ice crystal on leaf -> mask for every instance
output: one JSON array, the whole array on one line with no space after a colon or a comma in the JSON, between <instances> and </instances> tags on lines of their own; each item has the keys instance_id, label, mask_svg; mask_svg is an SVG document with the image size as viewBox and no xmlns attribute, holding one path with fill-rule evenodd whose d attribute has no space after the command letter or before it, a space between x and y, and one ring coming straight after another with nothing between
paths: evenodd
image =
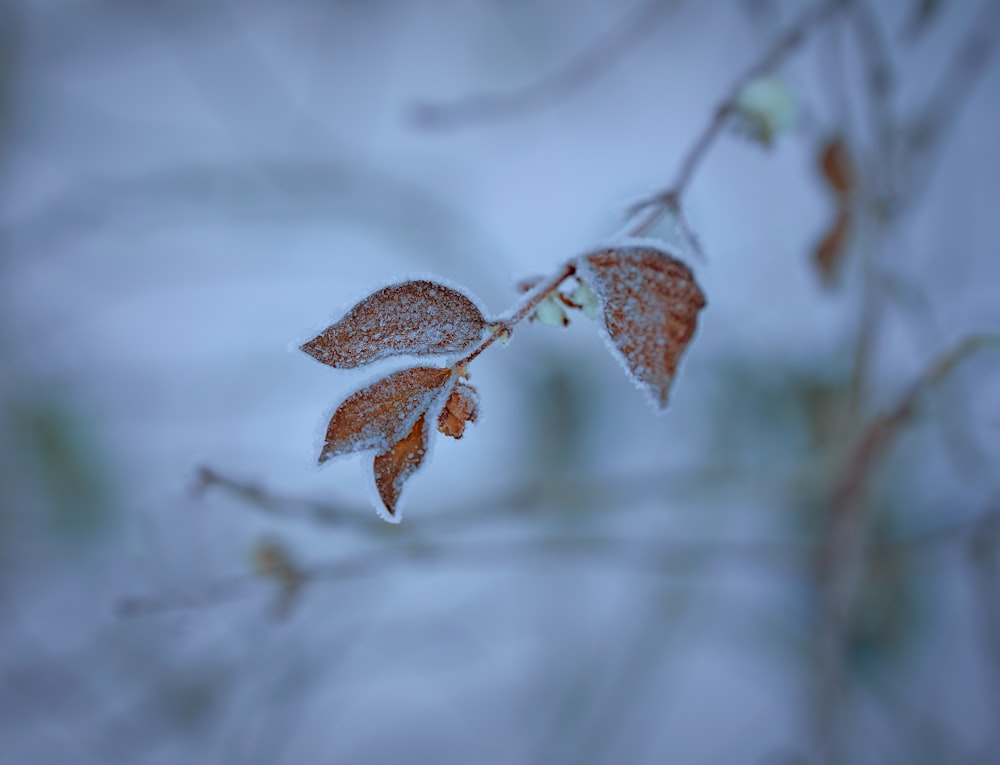
<instances>
[{"instance_id":1,"label":"ice crystal on leaf","mask_svg":"<svg viewBox=\"0 0 1000 765\"><path fill-rule=\"evenodd\" d=\"M319 361L336 368L354 368L396 355L422 356L465 352L479 342L488 323L481 310L470 297L450 287L427 280L414 280L383 288L359 302L340 319L314 338L301 346L302 350Z\"/></svg>"},{"instance_id":2,"label":"ice crystal on leaf","mask_svg":"<svg viewBox=\"0 0 1000 765\"><path fill-rule=\"evenodd\" d=\"M449 389L452 376L451 369L432 367L412 367L395 372L352 394L338 407L329 423L319 460L321 464L337 456L368 450L383 450L407 436L418 419L435 406Z\"/></svg>"},{"instance_id":3,"label":"ice crystal on leaf","mask_svg":"<svg viewBox=\"0 0 1000 765\"><path fill-rule=\"evenodd\" d=\"M657 248L637 245L604 249L581 258L579 265L580 276L591 288L599 301L609 344L639 387L649 393L658 409L665 408L678 362L696 330L698 313L707 303L688 266Z\"/></svg>"}]
</instances>

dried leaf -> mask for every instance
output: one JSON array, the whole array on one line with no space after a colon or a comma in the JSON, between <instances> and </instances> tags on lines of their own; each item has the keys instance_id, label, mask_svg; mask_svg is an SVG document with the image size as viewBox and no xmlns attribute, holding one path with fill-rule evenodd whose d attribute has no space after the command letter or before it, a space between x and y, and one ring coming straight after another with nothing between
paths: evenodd
<instances>
[{"instance_id":1,"label":"dried leaf","mask_svg":"<svg viewBox=\"0 0 1000 765\"><path fill-rule=\"evenodd\" d=\"M457 439L462 438L466 422L474 422L478 419L479 405L478 392L471 386L460 382L451 393L439 417L438 424L438 430L445 435Z\"/></svg>"},{"instance_id":2,"label":"dried leaf","mask_svg":"<svg viewBox=\"0 0 1000 765\"><path fill-rule=\"evenodd\" d=\"M411 367L391 374L349 396L336 410L329 424L319 461L320 465L335 456L373 449L384 449L403 438L412 428L416 420L429 410L445 391L452 376L450 368L424 367Z\"/></svg>"},{"instance_id":3,"label":"dried leaf","mask_svg":"<svg viewBox=\"0 0 1000 765\"><path fill-rule=\"evenodd\" d=\"M834 137L825 143L821 150L819 160L819 169L824 179L840 200L845 200L851 193L855 187L855 174L853 164L846 145L840 137Z\"/></svg>"},{"instance_id":4,"label":"dried leaf","mask_svg":"<svg viewBox=\"0 0 1000 765\"><path fill-rule=\"evenodd\" d=\"M376 488L384 506L386 520L398 522L397 508L405 481L420 468L428 452L430 431L427 425L427 417L425 412L419 416L410 431L406 436L375 456L373 466Z\"/></svg>"},{"instance_id":5,"label":"dried leaf","mask_svg":"<svg viewBox=\"0 0 1000 765\"><path fill-rule=\"evenodd\" d=\"M251 561L254 571L260 576L274 580L279 588L272 607L272 617L279 619L288 615L306 583L307 576L297 564L290 550L278 539L266 538L259 541L251 551Z\"/></svg>"},{"instance_id":6,"label":"dried leaf","mask_svg":"<svg viewBox=\"0 0 1000 765\"><path fill-rule=\"evenodd\" d=\"M825 285L832 286L836 280L839 271L839 267L845 254L851 227L851 220L849 212L846 208L841 208L834 222L814 251L814 262Z\"/></svg>"},{"instance_id":7,"label":"dried leaf","mask_svg":"<svg viewBox=\"0 0 1000 765\"><path fill-rule=\"evenodd\" d=\"M545 325L557 327L563 327L568 326L569 320L563 307L560 303L557 293L554 293L540 302L532 315L532 319L536 320Z\"/></svg>"},{"instance_id":8,"label":"dried leaf","mask_svg":"<svg viewBox=\"0 0 1000 765\"><path fill-rule=\"evenodd\" d=\"M690 269L682 262L651 246L630 246L602 250L585 257L580 264L581 275L590 285L600 301L605 326L613 353L618 356L639 387L647 391L660 409L665 408L678 361L696 330L698 313L707 303Z\"/></svg>"},{"instance_id":9,"label":"dried leaf","mask_svg":"<svg viewBox=\"0 0 1000 765\"><path fill-rule=\"evenodd\" d=\"M459 353L469 350L480 341L487 322L479 308L469 297L454 289L431 281L417 280L386 287L372 294L350 309L345 316L311 340L301 346L301 350L323 363L338 368L353 368L396 355L425 355Z\"/></svg>"}]
</instances>

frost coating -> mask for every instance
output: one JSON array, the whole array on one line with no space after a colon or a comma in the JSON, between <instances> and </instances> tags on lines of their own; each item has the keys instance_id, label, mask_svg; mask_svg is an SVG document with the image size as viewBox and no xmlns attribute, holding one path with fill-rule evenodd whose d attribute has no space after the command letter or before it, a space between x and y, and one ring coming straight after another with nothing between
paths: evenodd
<instances>
[{"instance_id":1,"label":"frost coating","mask_svg":"<svg viewBox=\"0 0 1000 765\"><path fill-rule=\"evenodd\" d=\"M406 436L412 429L416 421L451 389L451 369L432 367L412 367L395 372L352 394L338 407L329 423L319 459L320 464L340 455L375 449L383 450Z\"/></svg>"},{"instance_id":2,"label":"frost coating","mask_svg":"<svg viewBox=\"0 0 1000 765\"><path fill-rule=\"evenodd\" d=\"M301 346L302 350L319 361L336 368L353 368L396 355L425 355L457 353L469 350L481 340L487 321L472 299L455 289L429 280L413 280L378 290L351 308L341 319Z\"/></svg>"},{"instance_id":3,"label":"frost coating","mask_svg":"<svg viewBox=\"0 0 1000 765\"><path fill-rule=\"evenodd\" d=\"M647 246L604 249L580 259L581 274L600 300L609 345L639 387L649 393L658 409L665 408L679 359L696 330L698 312L705 306L705 299L690 270L685 264L661 251Z\"/></svg>"}]
</instances>

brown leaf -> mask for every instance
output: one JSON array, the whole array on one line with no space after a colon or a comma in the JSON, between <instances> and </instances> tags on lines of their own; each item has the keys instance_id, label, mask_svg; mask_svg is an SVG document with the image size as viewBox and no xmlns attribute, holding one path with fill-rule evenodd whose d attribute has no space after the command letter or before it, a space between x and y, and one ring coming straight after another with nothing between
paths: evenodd
<instances>
[{"instance_id":1,"label":"brown leaf","mask_svg":"<svg viewBox=\"0 0 1000 765\"><path fill-rule=\"evenodd\" d=\"M459 353L469 350L480 341L487 322L480 310L470 298L454 289L427 280L416 280L386 287L372 294L350 309L344 317L324 330L321 334L301 346L301 350L323 363L338 368L353 368L396 355L425 355Z\"/></svg>"},{"instance_id":2,"label":"brown leaf","mask_svg":"<svg viewBox=\"0 0 1000 765\"><path fill-rule=\"evenodd\" d=\"M833 224L816 247L814 254L814 262L825 284L832 286L837 277L840 264L846 251L851 227L851 218L847 208L841 208Z\"/></svg>"},{"instance_id":3,"label":"brown leaf","mask_svg":"<svg viewBox=\"0 0 1000 765\"><path fill-rule=\"evenodd\" d=\"M824 180L840 200L844 200L851 194L855 187L855 176L853 164L846 145L840 137L833 137L825 143L821 150L819 161L819 167Z\"/></svg>"},{"instance_id":4,"label":"brown leaf","mask_svg":"<svg viewBox=\"0 0 1000 765\"><path fill-rule=\"evenodd\" d=\"M618 356L639 387L647 391L660 409L665 408L678 361L696 330L698 313L707 303L691 271L684 263L651 246L630 246L599 251L585 257L581 264L581 275L591 286L600 301L605 326L613 353Z\"/></svg>"},{"instance_id":5,"label":"brown leaf","mask_svg":"<svg viewBox=\"0 0 1000 765\"><path fill-rule=\"evenodd\" d=\"M469 385L460 382L451 393L439 417L438 424L438 430L445 435L457 439L462 438L466 422L477 422L479 408L477 391Z\"/></svg>"},{"instance_id":6,"label":"brown leaf","mask_svg":"<svg viewBox=\"0 0 1000 765\"><path fill-rule=\"evenodd\" d=\"M387 520L398 521L397 509L405 481L420 468L428 452L430 431L426 423L427 419L426 414L420 414L409 433L403 438L375 456L373 466L376 488L384 506Z\"/></svg>"},{"instance_id":7,"label":"brown leaf","mask_svg":"<svg viewBox=\"0 0 1000 765\"><path fill-rule=\"evenodd\" d=\"M424 367L411 367L391 374L349 396L336 410L328 426L322 451L319 458L320 465L335 456L373 449L384 449L403 438L412 428L416 420L424 414L447 389L451 376L450 368Z\"/></svg>"}]
</instances>

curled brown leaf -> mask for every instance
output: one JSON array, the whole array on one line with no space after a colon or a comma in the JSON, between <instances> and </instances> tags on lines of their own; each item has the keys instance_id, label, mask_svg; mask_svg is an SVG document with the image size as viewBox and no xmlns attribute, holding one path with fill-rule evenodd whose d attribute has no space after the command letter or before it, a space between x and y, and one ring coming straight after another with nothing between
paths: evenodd
<instances>
[{"instance_id":1,"label":"curled brown leaf","mask_svg":"<svg viewBox=\"0 0 1000 765\"><path fill-rule=\"evenodd\" d=\"M462 438L467 421L473 423L478 419L478 394L473 387L464 383L459 383L453 390L439 416L438 423L438 430L445 435L457 439Z\"/></svg>"},{"instance_id":2,"label":"curled brown leaf","mask_svg":"<svg viewBox=\"0 0 1000 765\"><path fill-rule=\"evenodd\" d=\"M320 465L335 456L375 449L384 449L402 439L413 427L415 422L436 403L447 389L453 371L448 368L426 367L412 367L395 372L352 394L338 407L329 423L319 461Z\"/></svg>"},{"instance_id":3,"label":"curled brown leaf","mask_svg":"<svg viewBox=\"0 0 1000 765\"><path fill-rule=\"evenodd\" d=\"M607 336L614 354L618 356L638 386L648 392L659 409L665 407L679 360L696 330L698 313L707 303L688 266L653 246L638 245L601 250L584 257L580 264L580 275L591 287L599 301Z\"/></svg>"},{"instance_id":4,"label":"curled brown leaf","mask_svg":"<svg viewBox=\"0 0 1000 765\"><path fill-rule=\"evenodd\" d=\"M819 158L819 169L826 183L840 200L845 200L853 191L855 187L855 173L852 160L846 145L839 136L829 139L821 148Z\"/></svg>"},{"instance_id":5,"label":"curled brown leaf","mask_svg":"<svg viewBox=\"0 0 1000 765\"><path fill-rule=\"evenodd\" d=\"M414 280L386 287L372 294L351 308L341 319L301 346L302 350L319 361L336 368L354 368L396 355L412 355L419 356L465 352L478 343L488 323L477 305L466 295L442 284L425 280Z\"/></svg>"}]
</instances>

